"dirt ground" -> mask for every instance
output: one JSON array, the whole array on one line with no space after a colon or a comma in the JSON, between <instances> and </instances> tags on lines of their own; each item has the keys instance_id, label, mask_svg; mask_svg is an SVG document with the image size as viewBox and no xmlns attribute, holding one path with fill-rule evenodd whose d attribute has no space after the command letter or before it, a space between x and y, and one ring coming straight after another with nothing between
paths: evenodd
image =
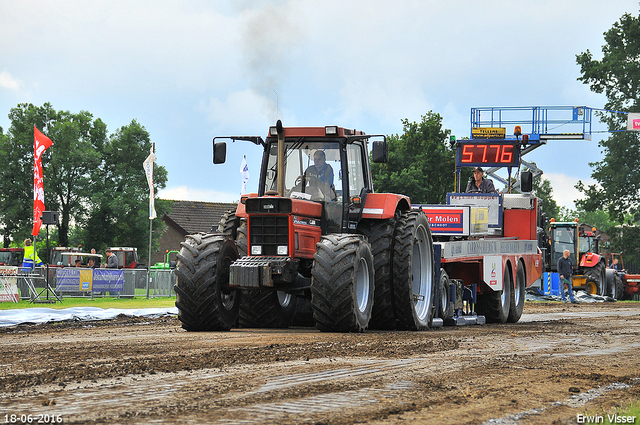
<instances>
[{"instance_id":1,"label":"dirt ground","mask_svg":"<svg viewBox=\"0 0 640 425\"><path fill-rule=\"evenodd\" d=\"M106 321L24 325L0 329L0 388L0 420L4 423L84 423L168 424L172 423L351 424L563 424L590 423L586 415L604 417L618 407L640 398L640 304L620 302L586 304L526 303L522 320L518 324L448 327L421 332L366 332L362 334L323 334L314 329L262 330L237 329L224 333L190 333L182 330L176 317L154 319L121 317Z\"/></svg>"}]
</instances>

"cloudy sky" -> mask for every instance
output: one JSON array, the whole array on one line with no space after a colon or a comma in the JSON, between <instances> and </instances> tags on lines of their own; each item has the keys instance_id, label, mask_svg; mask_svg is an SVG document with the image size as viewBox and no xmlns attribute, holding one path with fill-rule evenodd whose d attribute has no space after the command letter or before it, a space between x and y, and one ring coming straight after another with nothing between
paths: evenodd
<instances>
[{"instance_id":1,"label":"cloudy sky","mask_svg":"<svg viewBox=\"0 0 640 425\"><path fill-rule=\"evenodd\" d=\"M321 126L334 124L375 134L399 134L402 130L401 120L419 121L429 110L442 115L444 126L460 139L470 134L470 109L476 107L533 106L585 106L602 109L606 99L577 80L580 75L574 56L589 49L599 60L604 33L625 13L639 14L638 0L503 0L464 1L398 0L342 0L116 1L62 1L0 0L0 127L9 128L8 112L19 103L51 103L56 110L87 111L106 122L110 133L135 119L145 126L156 145L157 163L168 168L168 187L159 193L160 198L222 202L238 200L241 189L240 162L246 154L250 172L249 191L256 191L262 150L250 143L229 144L226 165L212 165L212 137L228 135L264 135L278 118L287 126ZM603 158L597 142L607 134L595 133L592 141L552 141L524 158L536 163L553 186L556 202L570 208L579 194L573 187L579 179L591 183L589 163ZM596 121L591 130L605 130Z\"/></svg>"}]
</instances>

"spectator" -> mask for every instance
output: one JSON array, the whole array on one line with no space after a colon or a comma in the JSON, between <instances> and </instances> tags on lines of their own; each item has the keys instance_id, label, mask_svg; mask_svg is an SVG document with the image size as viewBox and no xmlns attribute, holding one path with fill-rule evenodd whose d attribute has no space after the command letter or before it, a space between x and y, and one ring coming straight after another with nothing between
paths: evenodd
<instances>
[{"instance_id":1,"label":"spectator","mask_svg":"<svg viewBox=\"0 0 640 425\"><path fill-rule=\"evenodd\" d=\"M100 257L94 257L94 261L95 267L100 267ZM96 254L96 249L94 248L92 248L90 252L92 253L90 254Z\"/></svg>"},{"instance_id":2,"label":"spectator","mask_svg":"<svg viewBox=\"0 0 640 425\"><path fill-rule=\"evenodd\" d=\"M95 268L96 268L95 260L92 256L88 261L88 267L92 269Z\"/></svg>"},{"instance_id":3,"label":"spectator","mask_svg":"<svg viewBox=\"0 0 640 425\"><path fill-rule=\"evenodd\" d=\"M106 252L107 259L105 267L108 268L113 268L117 269L118 267L118 261L117 256L110 250L112 249L107 249Z\"/></svg>"},{"instance_id":4,"label":"spectator","mask_svg":"<svg viewBox=\"0 0 640 425\"><path fill-rule=\"evenodd\" d=\"M80 261L79 259L75 261L75 267L81 267L81 259Z\"/></svg>"}]
</instances>

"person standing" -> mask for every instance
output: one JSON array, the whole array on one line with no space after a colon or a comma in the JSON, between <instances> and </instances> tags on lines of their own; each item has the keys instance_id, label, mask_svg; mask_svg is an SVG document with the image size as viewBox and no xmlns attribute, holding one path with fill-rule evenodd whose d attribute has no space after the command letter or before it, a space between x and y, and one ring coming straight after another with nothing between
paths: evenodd
<instances>
[{"instance_id":1,"label":"person standing","mask_svg":"<svg viewBox=\"0 0 640 425\"><path fill-rule=\"evenodd\" d=\"M31 239L25 239L24 244L24 256L22 266L23 268L27 268L33 270L35 266L39 267L43 266L43 262L39 258L35 250L35 246L32 245Z\"/></svg>"},{"instance_id":2,"label":"person standing","mask_svg":"<svg viewBox=\"0 0 640 425\"><path fill-rule=\"evenodd\" d=\"M105 267L108 268L113 268L117 269L118 267L118 261L117 256L110 250L112 249L107 249L106 252L107 259Z\"/></svg>"},{"instance_id":3,"label":"person standing","mask_svg":"<svg viewBox=\"0 0 640 425\"><path fill-rule=\"evenodd\" d=\"M571 303L578 304L578 302L575 298L573 293L571 280L572 270L572 265L570 257L570 250L564 250L563 255L558 261L557 269L560 276L561 291L562 301L567 302L564 291L564 285L566 285L568 289L569 296Z\"/></svg>"}]
</instances>

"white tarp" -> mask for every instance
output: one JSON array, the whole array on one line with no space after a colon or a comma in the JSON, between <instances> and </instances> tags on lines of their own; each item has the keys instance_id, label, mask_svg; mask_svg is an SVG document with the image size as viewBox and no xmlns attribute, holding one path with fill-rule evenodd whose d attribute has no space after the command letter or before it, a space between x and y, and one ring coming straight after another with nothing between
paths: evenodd
<instances>
[{"instance_id":1,"label":"white tarp","mask_svg":"<svg viewBox=\"0 0 640 425\"><path fill-rule=\"evenodd\" d=\"M177 307L134 309L104 309L96 307L74 307L72 308L59 309L45 308L30 308L22 309L0 310L0 327L14 326L20 324L34 324L59 321L90 321L111 319L121 314L133 317L160 317L170 315L178 315Z\"/></svg>"}]
</instances>

